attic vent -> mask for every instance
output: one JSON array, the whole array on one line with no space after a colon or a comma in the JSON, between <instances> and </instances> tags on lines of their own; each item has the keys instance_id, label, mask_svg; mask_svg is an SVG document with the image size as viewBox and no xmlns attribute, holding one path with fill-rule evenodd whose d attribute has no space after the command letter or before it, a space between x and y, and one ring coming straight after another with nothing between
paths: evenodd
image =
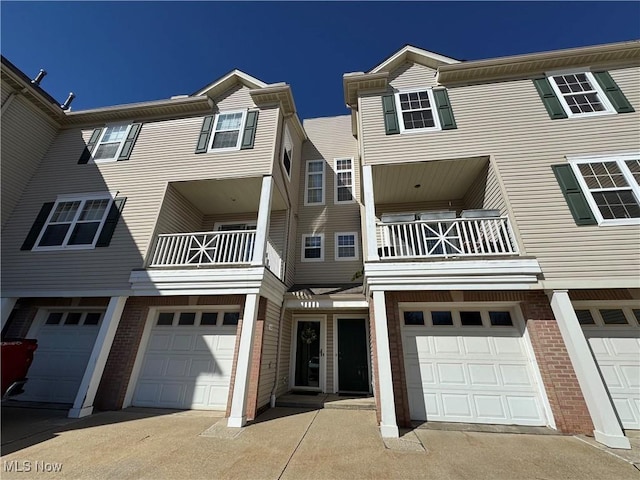
<instances>
[{"instance_id":1,"label":"attic vent","mask_svg":"<svg viewBox=\"0 0 640 480\"><path fill-rule=\"evenodd\" d=\"M36 77L32 80L31 81L32 84L39 85L41 81L47 74L47 73L44 69L40 69L40 70Z\"/></svg>"}]
</instances>

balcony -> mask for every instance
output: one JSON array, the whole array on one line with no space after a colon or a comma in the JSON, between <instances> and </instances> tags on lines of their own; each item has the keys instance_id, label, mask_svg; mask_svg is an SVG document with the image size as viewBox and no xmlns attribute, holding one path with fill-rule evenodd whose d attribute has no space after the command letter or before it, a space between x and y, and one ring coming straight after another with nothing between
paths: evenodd
<instances>
[{"instance_id":1,"label":"balcony","mask_svg":"<svg viewBox=\"0 0 640 480\"><path fill-rule=\"evenodd\" d=\"M165 234L158 235L148 266L152 268L181 267L194 267L237 266L248 265L252 264L256 235L256 230L239 230L236 231L200 232ZM265 264L277 277L281 279L283 263L281 254L271 240L267 238L267 246L264 260Z\"/></svg>"},{"instance_id":2,"label":"balcony","mask_svg":"<svg viewBox=\"0 0 640 480\"><path fill-rule=\"evenodd\" d=\"M517 245L507 217L501 217L493 211L487 210L488 218L455 218L455 212L450 212L454 218L446 219L427 218L431 216L442 216L446 212L416 214L418 220L394 222L378 222L376 228L379 259L445 259L455 257L475 257L518 254ZM482 215L483 211L476 211L476 215ZM414 215L405 213L406 218Z\"/></svg>"}]
</instances>

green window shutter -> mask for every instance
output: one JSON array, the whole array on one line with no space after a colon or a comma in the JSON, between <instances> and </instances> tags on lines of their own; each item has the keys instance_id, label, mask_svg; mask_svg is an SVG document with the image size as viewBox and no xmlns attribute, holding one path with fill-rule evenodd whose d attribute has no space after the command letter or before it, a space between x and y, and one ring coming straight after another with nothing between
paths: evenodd
<instances>
[{"instance_id":1,"label":"green window shutter","mask_svg":"<svg viewBox=\"0 0 640 480\"><path fill-rule=\"evenodd\" d=\"M108 213L103 227L96 244L96 247L105 247L109 246L112 237L121 214L123 208L126 201L126 197L122 197L114 199L114 200Z\"/></svg>"},{"instance_id":2,"label":"green window shutter","mask_svg":"<svg viewBox=\"0 0 640 480\"><path fill-rule=\"evenodd\" d=\"M249 111L247 114L246 122L241 145L241 149L252 149L254 146L255 137L257 128L258 111Z\"/></svg>"},{"instance_id":3,"label":"green window shutter","mask_svg":"<svg viewBox=\"0 0 640 480\"><path fill-rule=\"evenodd\" d=\"M214 115L204 117L203 122L199 136L195 153L203 153L207 152L209 140L211 133L214 121Z\"/></svg>"},{"instance_id":4,"label":"green window shutter","mask_svg":"<svg viewBox=\"0 0 640 480\"><path fill-rule=\"evenodd\" d=\"M55 203L56 202L48 202L43 205L34 222L26 238L21 247L21 250L31 250L35 244L36 241Z\"/></svg>"},{"instance_id":5,"label":"green window shutter","mask_svg":"<svg viewBox=\"0 0 640 480\"><path fill-rule=\"evenodd\" d=\"M78 164L87 164L90 159L95 148L103 132L104 128L98 128L93 131L89 141L85 147L78 161Z\"/></svg>"},{"instance_id":6,"label":"green window shutter","mask_svg":"<svg viewBox=\"0 0 640 480\"><path fill-rule=\"evenodd\" d=\"M137 139L142 125L141 123L135 123L131 125L130 129L119 156L118 155L117 161L129 160L132 150Z\"/></svg>"},{"instance_id":7,"label":"green window shutter","mask_svg":"<svg viewBox=\"0 0 640 480\"><path fill-rule=\"evenodd\" d=\"M538 92L551 119L558 119L567 118L568 116L556 95L548 79L545 76L544 78L534 79L533 82Z\"/></svg>"},{"instance_id":8,"label":"green window shutter","mask_svg":"<svg viewBox=\"0 0 640 480\"><path fill-rule=\"evenodd\" d=\"M561 165L553 165L552 168L570 210L577 225L595 225L597 222L585 197L580 187L572 169L568 163Z\"/></svg>"},{"instance_id":9,"label":"green window shutter","mask_svg":"<svg viewBox=\"0 0 640 480\"><path fill-rule=\"evenodd\" d=\"M384 117L386 135L399 134L400 132L397 114L396 112L395 99L394 94L382 96L382 101Z\"/></svg>"},{"instance_id":10,"label":"green window shutter","mask_svg":"<svg viewBox=\"0 0 640 480\"><path fill-rule=\"evenodd\" d=\"M447 91L446 89L433 90L435 101L439 117L442 130L456 129L457 127L450 103Z\"/></svg>"},{"instance_id":11,"label":"green window shutter","mask_svg":"<svg viewBox=\"0 0 640 480\"><path fill-rule=\"evenodd\" d=\"M592 72L595 78L618 113L630 113L635 111L630 103L607 71L603 71L599 72Z\"/></svg>"}]
</instances>

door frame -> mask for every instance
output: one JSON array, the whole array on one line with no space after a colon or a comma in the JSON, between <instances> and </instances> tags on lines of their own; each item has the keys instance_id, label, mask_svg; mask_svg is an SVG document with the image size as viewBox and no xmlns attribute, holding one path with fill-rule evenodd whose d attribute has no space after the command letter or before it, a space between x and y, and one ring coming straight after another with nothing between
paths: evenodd
<instances>
[{"instance_id":1,"label":"door frame","mask_svg":"<svg viewBox=\"0 0 640 480\"><path fill-rule=\"evenodd\" d=\"M339 375L338 342L338 319L364 319L365 323L365 334L368 353L367 357L368 377L368 393L373 394L372 370L371 359L372 352L371 350L370 335L369 318L367 314L333 314L333 393L339 393Z\"/></svg>"},{"instance_id":2,"label":"door frame","mask_svg":"<svg viewBox=\"0 0 640 480\"><path fill-rule=\"evenodd\" d=\"M327 328L327 315L301 314L293 316L292 321L290 369L289 376L289 389L303 391L319 391L326 394L326 354L327 350L326 346ZM297 341L296 334L299 321L316 321L320 322L320 352L321 350L319 369L319 387L313 387L295 386L296 357L297 351Z\"/></svg>"}]
</instances>

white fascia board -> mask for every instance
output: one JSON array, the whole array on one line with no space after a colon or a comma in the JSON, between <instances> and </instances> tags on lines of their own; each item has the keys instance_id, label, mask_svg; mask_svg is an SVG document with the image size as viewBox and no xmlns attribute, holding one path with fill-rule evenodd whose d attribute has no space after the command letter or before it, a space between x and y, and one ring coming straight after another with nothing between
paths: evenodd
<instances>
[{"instance_id":1,"label":"white fascia board","mask_svg":"<svg viewBox=\"0 0 640 480\"><path fill-rule=\"evenodd\" d=\"M451 64L462 63L458 60L432 52L408 45L407 45L383 62L368 72L369 73L376 73L385 70L391 69L393 65L401 63L411 54L416 57L421 57L430 61L429 63L436 63Z\"/></svg>"},{"instance_id":2,"label":"white fascia board","mask_svg":"<svg viewBox=\"0 0 640 480\"><path fill-rule=\"evenodd\" d=\"M536 259L520 259L488 260L462 260L427 262L366 262L365 267L365 274L373 276L383 276L390 273L396 276L412 276L417 274L423 276L479 275L485 276L518 273L533 275L542 273L539 263Z\"/></svg>"},{"instance_id":3,"label":"white fascia board","mask_svg":"<svg viewBox=\"0 0 640 480\"><path fill-rule=\"evenodd\" d=\"M92 297L113 297L128 296L132 295L132 291L129 289L122 289L86 290L81 290L77 289L71 290L39 290L20 289L16 290L4 290L1 294L2 297L31 298L69 298Z\"/></svg>"},{"instance_id":4,"label":"white fascia board","mask_svg":"<svg viewBox=\"0 0 640 480\"><path fill-rule=\"evenodd\" d=\"M238 81L252 88L262 88L269 85L256 78L237 69L235 69L217 80L208 85L193 95L194 96L200 96L205 94L209 91L227 83L233 83L234 80Z\"/></svg>"},{"instance_id":5,"label":"white fascia board","mask_svg":"<svg viewBox=\"0 0 640 480\"><path fill-rule=\"evenodd\" d=\"M279 305L281 304L286 291L286 285L281 281L270 271L266 268L264 277L259 291L260 295Z\"/></svg>"},{"instance_id":6,"label":"white fascia board","mask_svg":"<svg viewBox=\"0 0 640 480\"><path fill-rule=\"evenodd\" d=\"M258 294L265 276L265 267L252 267L232 269L228 268L191 270L152 270L140 270L131 272L130 279L134 296L163 295L203 295L226 294Z\"/></svg>"},{"instance_id":7,"label":"white fascia board","mask_svg":"<svg viewBox=\"0 0 640 480\"><path fill-rule=\"evenodd\" d=\"M313 297L315 298L293 299L286 300L285 305L286 308L295 309L355 309L369 308L369 304L367 300L349 300L341 299L321 298Z\"/></svg>"},{"instance_id":8,"label":"white fascia board","mask_svg":"<svg viewBox=\"0 0 640 480\"><path fill-rule=\"evenodd\" d=\"M631 276L623 277L611 277L587 279L583 278L550 280L544 280L540 281L542 288L550 290L567 289L567 290L584 289L635 289L640 288L640 274L635 277Z\"/></svg>"}]
</instances>

